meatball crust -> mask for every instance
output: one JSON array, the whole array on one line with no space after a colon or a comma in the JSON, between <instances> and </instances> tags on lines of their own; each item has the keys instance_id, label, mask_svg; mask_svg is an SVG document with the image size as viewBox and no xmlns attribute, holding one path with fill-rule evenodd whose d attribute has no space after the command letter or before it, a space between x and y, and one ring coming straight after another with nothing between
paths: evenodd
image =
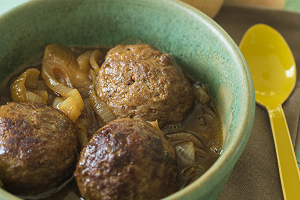
<instances>
[{"instance_id":1,"label":"meatball crust","mask_svg":"<svg viewBox=\"0 0 300 200\"><path fill-rule=\"evenodd\" d=\"M77 138L75 134L74 124L64 113L51 107L42 104L20 103L11 102L0 107L0 177L6 190L14 194L21 195L34 195L46 192L59 186L64 182L71 177L76 165L76 161L78 156L77 149Z\"/></svg>"},{"instance_id":2,"label":"meatball crust","mask_svg":"<svg viewBox=\"0 0 300 200\"><path fill-rule=\"evenodd\" d=\"M128 117L131 118L140 118L146 121L153 121L158 120L159 126L162 127L167 124L176 124L181 122L187 113L192 107L194 102L194 98L191 86L182 71L177 65L175 61L168 54L163 53L152 47L146 44L137 44L135 45L119 45L109 51L102 66L99 71L97 78L96 92L99 97L104 100L118 118Z\"/></svg>"},{"instance_id":3,"label":"meatball crust","mask_svg":"<svg viewBox=\"0 0 300 200\"><path fill-rule=\"evenodd\" d=\"M162 133L158 128L154 128L146 122L139 119L124 118L115 120L106 125L97 131L86 147L82 151L74 174L80 191L84 199L91 200L114 199L159 199L178 191L179 187L179 173L176 154L174 149L164 137Z\"/></svg>"}]
</instances>

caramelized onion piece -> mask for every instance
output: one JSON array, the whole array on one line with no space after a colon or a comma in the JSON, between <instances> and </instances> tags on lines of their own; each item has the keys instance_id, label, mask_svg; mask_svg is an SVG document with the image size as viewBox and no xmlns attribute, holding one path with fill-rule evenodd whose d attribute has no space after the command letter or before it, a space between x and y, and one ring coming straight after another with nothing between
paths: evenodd
<instances>
[{"instance_id":1,"label":"caramelized onion piece","mask_svg":"<svg viewBox=\"0 0 300 200\"><path fill-rule=\"evenodd\" d=\"M93 69L95 70L96 74L98 74L100 68L98 64L97 65L97 60L102 56L103 56L101 52L102 51L100 51L96 49L91 55L90 59L90 63Z\"/></svg>"},{"instance_id":2,"label":"caramelized onion piece","mask_svg":"<svg viewBox=\"0 0 300 200\"><path fill-rule=\"evenodd\" d=\"M27 91L26 94L26 101L24 102L39 103L47 104L47 100L46 100L40 96L32 92Z\"/></svg>"},{"instance_id":3,"label":"caramelized onion piece","mask_svg":"<svg viewBox=\"0 0 300 200\"><path fill-rule=\"evenodd\" d=\"M89 72L84 72L80 70L79 69L78 67L73 73L74 86L77 87L82 87L88 84L91 84L91 81L89 77ZM81 83L78 83L79 82Z\"/></svg>"},{"instance_id":4,"label":"caramelized onion piece","mask_svg":"<svg viewBox=\"0 0 300 200\"><path fill-rule=\"evenodd\" d=\"M76 130L76 134L79 142L80 144L80 148L81 150L85 147L88 142L88 138L87 129L82 124L78 123L76 123L75 126Z\"/></svg>"},{"instance_id":5,"label":"caramelized onion piece","mask_svg":"<svg viewBox=\"0 0 300 200\"><path fill-rule=\"evenodd\" d=\"M75 57L70 49L62 45L58 44L50 44L46 46L43 60L47 60L49 59L61 62L71 70L72 73L74 70L75 67L76 69L77 62Z\"/></svg>"},{"instance_id":6,"label":"caramelized onion piece","mask_svg":"<svg viewBox=\"0 0 300 200\"><path fill-rule=\"evenodd\" d=\"M42 103L47 104L47 99L40 96L39 95L29 91L28 92L25 86L26 80L29 77L30 80L27 83L30 87L35 88L37 87L37 81L39 73L40 73L38 69L33 68L29 68L31 69L28 69L19 76L14 82L11 89L11 96L13 100L13 101L18 102L23 102L21 103L27 102L38 103Z\"/></svg>"},{"instance_id":7,"label":"caramelized onion piece","mask_svg":"<svg viewBox=\"0 0 300 200\"><path fill-rule=\"evenodd\" d=\"M202 87L201 83L199 82L195 82L197 83L192 84L192 88L195 96L197 100L201 102L202 104L206 104L212 100L211 96L209 95L208 94ZM206 85L205 87L207 87Z\"/></svg>"},{"instance_id":8,"label":"caramelized onion piece","mask_svg":"<svg viewBox=\"0 0 300 200\"><path fill-rule=\"evenodd\" d=\"M95 71L91 69L90 71L90 75L92 79L91 93L92 92L94 92L96 84L96 75Z\"/></svg>"},{"instance_id":9,"label":"caramelized onion piece","mask_svg":"<svg viewBox=\"0 0 300 200\"><path fill-rule=\"evenodd\" d=\"M76 69L77 62L71 50L64 46L59 44L51 44L46 46L43 61L43 65L45 64L44 63L50 66L53 70L54 75L58 75L56 73L58 72L60 76L62 76L63 79L66 84L64 84L68 87L73 88L74 82L73 77L72 77L75 67Z\"/></svg>"},{"instance_id":10,"label":"caramelized onion piece","mask_svg":"<svg viewBox=\"0 0 300 200\"><path fill-rule=\"evenodd\" d=\"M72 51L68 48L62 45L58 44L50 44L52 45L47 45L46 48L44 55L44 60L54 60L54 62L61 64L59 65L64 65L65 67L69 69L69 76L71 80L73 86L77 88L80 87L89 87L91 83L90 79L88 74L91 67L89 64L90 55L92 54L92 51L87 52L81 55L76 60L75 56Z\"/></svg>"},{"instance_id":11,"label":"caramelized onion piece","mask_svg":"<svg viewBox=\"0 0 300 200\"><path fill-rule=\"evenodd\" d=\"M71 95L70 97L69 97L60 103L57 104L57 102L55 102L56 105L52 107L57 107L63 112L75 123L76 123L77 118L80 116L81 112L75 100ZM57 101L59 102L59 100Z\"/></svg>"},{"instance_id":12,"label":"caramelized onion piece","mask_svg":"<svg viewBox=\"0 0 300 200\"><path fill-rule=\"evenodd\" d=\"M183 166L187 166L194 165L196 162L195 158L195 154L194 143L192 142L182 142L175 146L175 149L179 159L182 165Z\"/></svg>"},{"instance_id":13,"label":"caramelized onion piece","mask_svg":"<svg viewBox=\"0 0 300 200\"><path fill-rule=\"evenodd\" d=\"M196 177L200 177L203 173L204 175L205 169L203 166L199 165L195 165L184 169L183 171L182 169L182 174L184 177L188 177L195 176L197 174L199 175Z\"/></svg>"},{"instance_id":14,"label":"caramelized onion piece","mask_svg":"<svg viewBox=\"0 0 300 200\"><path fill-rule=\"evenodd\" d=\"M95 92L92 92L89 97L90 107L91 105L91 107L99 118L102 123L106 124L116 119L116 117L106 103L101 99L96 96Z\"/></svg>"},{"instance_id":15,"label":"caramelized onion piece","mask_svg":"<svg viewBox=\"0 0 300 200\"><path fill-rule=\"evenodd\" d=\"M46 103L48 100L48 92L45 90L33 90L32 92L43 98L43 99Z\"/></svg>"},{"instance_id":16,"label":"caramelized onion piece","mask_svg":"<svg viewBox=\"0 0 300 200\"><path fill-rule=\"evenodd\" d=\"M174 146L184 141L190 141L194 143L196 147L203 148L204 146L200 140L190 133L186 132L176 132L174 133L170 133L166 135L165 136L166 139Z\"/></svg>"},{"instance_id":17,"label":"caramelized onion piece","mask_svg":"<svg viewBox=\"0 0 300 200\"><path fill-rule=\"evenodd\" d=\"M75 87L80 88L85 88L85 90L88 90L92 83L92 80L90 80L89 73L89 72L91 68L90 62L90 58L92 53L92 51L86 51L77 58L77 62L78 64L76 68L74 69L73 76L75 83Z\"/></svg>"},{"instance_id":18,"label":"caramelized onion piece","mask_svg":"<svg viewBox=\"0 0 300 200\"><path fill-rule=\"evenodd\" d=\"M94 112L91 108L89 104L89 99L87 98L83 98L83 100L85 107L84 111L82 112L80 117L78 118L77 123L79 123L86 127L89 127L93 125L94 117Z\"/></svg>"},{"instance_id":19,"label":"caramelized onion piece","mask_svg":"<svg viewBox=\"0 0 300 200\"><path fill-rule=\"evenodd\" d=\"M205 169L203 166L199 165L194 165L189 167L188 167L183 170L182 171L182 176L184 177L183 181L184 179L183 185L182 183L181 188L183 188L195 181L197 179L204 174L206 170Z\"/></svg>"},{"instance_id":20,"label":"caramelized onion piece","mask_svg":"<svg viewBox=\"0 0 300 200\"><path fill-rule=\"evenodd\" d=\"M65 100L61 97L56 97L53 102L52 107L58 109L59 109L59 105Z\"/></svg>"},{"instance_id":21,"label":"caramelized onion piece","mask_svg":"<svg viewBox=\"0 0 300 200\"><path fill-rule=\"evenodd\" d=\"M65 98L71 97L75 100L80 111L83 111L84 107L84 104L81 96L77 89L73 89L65 86L56 80L56 78L54 74L54 70L56 70L60 71L62 75L66 78L70 78L70 72L68 68L61 62L56 62L55 60L51 60L47 59L49 60L44 60L42 64L42 76L47 86L54 91L58 93Z\"/></svg>"},{"instance_id":22,"label":"caramelized onion piece","mask_svg":"<svg viewBox=\"0 0 300 200\"><path fill-rule=\"evenodd\" d=\"M87 51L85 52L79 56L78 55L77 62L79 66L79 69L86 72L90 72L89 71L91 68L90 62L90 58L93 52L91 51Z\"/></svg>"},{"instance_id":23,"label":"caramelized onion piece","mask_svg":"<svg viewBox=\"0 0 300 200\"><path fill-rule=\"evenodd\" d=\"M25 87L31 89L36 89L38 86L38 77L40 73L40 71L38 70L30 70L28 74L27 73L27 78L25 80ZM34 69L36 68L31 68Z\"/></svg>"},{"instance_id":24,"label":"caramelized onion piece","mask_svg":"<svg viewBox=\"0 0 300 200\"><path fill-rule=\"evenodd\" d=\"M89 90L90 85L91 87L92 82L89 77L89 74L87 73L85 73L79 70L75 70L74 74L73 72L74 78L74 86L82 91L83 94L86 90Z\"/></svg>"},{"instance_id":25,"label":"caramelized onion piece","mask_svg":"<svg viewBox=\"0 0 300 200\"><path fill-rule=\"evenodd\" d=\"M116 117L113 113L111 109L109 107L102 99L98 98L96 94L94 89L95 87L96 75L94 70L90 70L90 72L93 82L91 89L91 92L89 96L89 103L91 107L94 111L102 123L106 124L116 119Z\"/></svg>"},{"instance_id":26,"label":"caramelized onion piece","mask_svg":"<svg viewBox=\"0 0 300 200\"><path fill-rule=\"evenodd\" d=\"M192 134L188 132L176 132L174 133L170 133L166 135L165 136L165 137L172 145L173 146L186 142L193 142L194 146L194 150L197 156L195 157L199 156L203 158L207 157L208 156L208 152L204 147L203 143L197 137Z\"/></svg>"}]
</instances>

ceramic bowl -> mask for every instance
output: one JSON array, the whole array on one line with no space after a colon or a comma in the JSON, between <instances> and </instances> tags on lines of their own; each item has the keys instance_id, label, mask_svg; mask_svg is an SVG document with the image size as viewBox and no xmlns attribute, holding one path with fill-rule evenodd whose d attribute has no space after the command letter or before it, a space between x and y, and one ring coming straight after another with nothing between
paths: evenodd
<instances>
[{"instance_id":1,"label":"ceramic bowl","mask_svg":"<svg viewBox=\"0 0 300 200\"><path fill-rule=\"evenodd\" d=\"M42 52L47 44L58 43L65 45L87 46L98 45L102 46L132 43L138 39L174 56L186 72L195 78L209 84L209 89L213 98L221 119L224 138L223 150L221 156L207 172L197 180L182 190L166 198L170 200L177 199L216 199L226 183L236 162L240 156L247 142L253 125L255 104L253 84L249 70L244 58L235 43L222 28L207 16L198 10L180 1L174 0L50 0L36 0L27 3L0 17L0 81L2 81L10 74L32 58L38 53ZM0 189L0 199L13 199L5 191Z\"/></svg>"}]
</instances>

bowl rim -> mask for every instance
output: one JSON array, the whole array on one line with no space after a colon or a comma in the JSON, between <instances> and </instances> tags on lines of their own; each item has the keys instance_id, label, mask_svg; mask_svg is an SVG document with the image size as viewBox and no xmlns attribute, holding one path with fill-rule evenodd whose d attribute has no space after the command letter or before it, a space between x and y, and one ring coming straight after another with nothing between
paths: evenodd
<instances>
[{"instance_id":1,"label":"bowl rim","mask_svg":"<svg viewBox=\"0 0 300 200\"><path fill-rule=\"evenodd\" d=\"M203 184L209 184L210 179L217 180L222 180L232 169L229 164L233 162L236 163L236 162L244 149L249 138L253 124L255 107L254 88L251 74L246 61L243 55L237 45L234 41L224 29L209 17L205 14L199 10L181 1L177 0L174 0L169 3L181 8L188 13L192 14L208 27L212 29L214 33L220 37L223 41L228 46L235 57L236 62L243 66L242 70L244 74L249 79L245 79L247 92L245 92L246 95L244 109L248 115L241 116L240 122L238 128L237 126L236 132L244 134L237 135L240 137L233 137L231 143L226 147L226 151L223 151L220 156L214 164L199 178L189 185L175 193L170 196L163 198L167 200L176 199L180 199L180 197L186 196L193 191L197 190L198 187ZM236 151L236 149L242 149L238 154ZM161 0L164 1L169 2L169 0ZM206 190L206 194L210 191ZM219 168L222 167L222 170Z\"/></svg>"},{"instance_id":2,"label":"bowl rim","mask_svg":"<svg viewBox=\"0 0 300 200\"><path fill-rule=\"evenodd\" d=\"M168 200L175 199L179 199L189 194L198 189L199 185L208 184L211 179L215 180L222 179L233 169L230 166L232 162L236 162L242 152L237 153L235 149L241 149L243 150L249 137L253 125L255 104L253 83L249 69L244 57L236 44L226 31L208 16L199 10L188 4L179 0L160 0L160 2L169 4L170 6L174 6L195 17L209 28L217 35L221 38L224 43L226 43L230 50L235 55L234 60L242 66L243 75L249 78L245 80L247 92L244 94L247 94L244 107L245 113L251 113L244 116L239 120L241 125L237 126L236 132L241 133L236 137L232 138L232 142L228 145L217 160L201 177L183 189L180 190L175 193L164 198ZM31 7L42 2L44 0L30 0L23 3L0 15L0 23L4 20L21 11L27 7ZM13 195L1 188L0 189L0 197L5 194L4 198L19 200L17 196ZM209 193L208 189L203 193ZM219 170L221 166L223 170Z\"/></svg>"}]
</instances>

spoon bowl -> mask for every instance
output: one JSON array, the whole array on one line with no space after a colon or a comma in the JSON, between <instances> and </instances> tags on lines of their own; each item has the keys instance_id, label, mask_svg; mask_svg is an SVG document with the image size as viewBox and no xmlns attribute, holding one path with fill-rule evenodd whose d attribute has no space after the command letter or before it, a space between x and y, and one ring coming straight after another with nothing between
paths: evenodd
<instances>
[{"instance_id":1,"label":"spoon bowl","mask_svg":"<svg viewBox=\"0 0 300 200\"><path fill-rule=\"evenodd\" d=\"M256 102L260 105L267 109L269 116L274 140L282 187L284 199L300 199L300 176L298 167L288 128L282 106L293 90L296 82L296 67L293 55L287 43L280 33L268 25L262 24L258 24L249 28L245 34L240 44L240 48L247 62L250 69L254 84Z\"/></svg>"},{"instance_id":2,"label":"spoon bowl","mask_svg":"<svg viewBox=\"0 0 300 200\"><path fill-rule=\"evenodd\" d=\"M256 100L259 104L264 106L281 104L285 101L292 91L296 82L296 65L291 51L284 38L274 29L269 26L262 24L254 26L247 31L241 43L240 48L244 55L251 72L255 89Z\"/></svg>"}]
</instances>

